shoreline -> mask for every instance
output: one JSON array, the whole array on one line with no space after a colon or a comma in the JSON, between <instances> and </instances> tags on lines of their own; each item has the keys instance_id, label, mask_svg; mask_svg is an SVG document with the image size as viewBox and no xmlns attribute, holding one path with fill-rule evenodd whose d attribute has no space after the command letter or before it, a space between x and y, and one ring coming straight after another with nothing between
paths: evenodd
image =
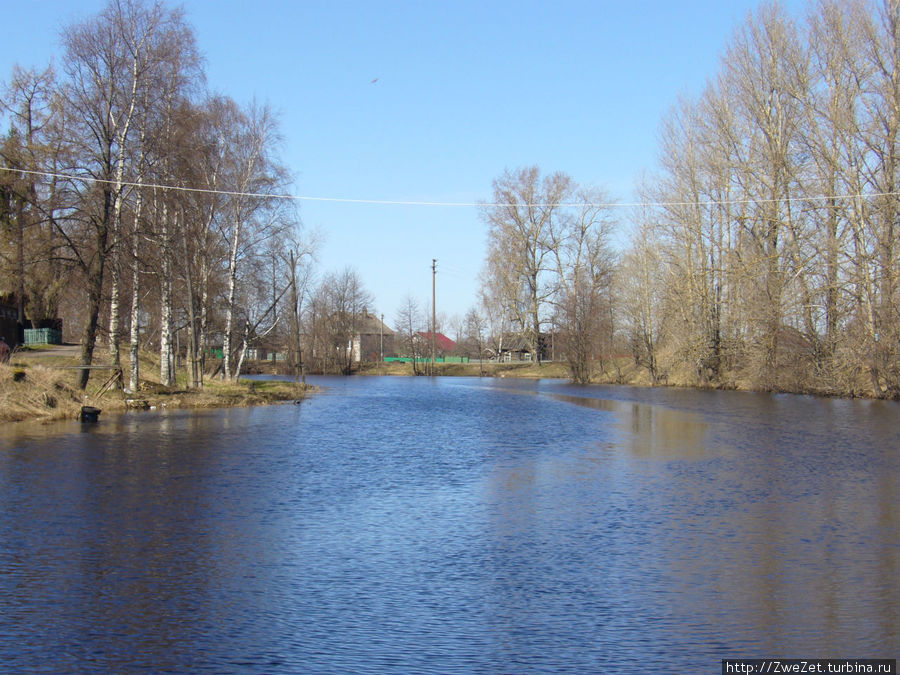
<instances>
[{"instance_id":1,"label":"shoreline","mask_svg":"<svg viewBox=\"0 0 900 675\"><path fill-rule=\"evenodd\" d=\"M68 420L79 421L83 405L98 408L104 413L116 414L132 410L177 409L203 409L268 405L300 400L309 395L313 387L293 382L277 381L253 381L241 379L233 383L218 381L207 382L202 389L189 389L183 386L165 387L151 381L143 382L139 391L129 395L116 389L98 396L95 383L85 392L75 387L72 371L58 366L21 361L11 364L0 364L0 424L30 423L47 423Z\"/></svg>"},{"instance_id":2,"label":"shoreline","mask_svg":"<svg viewBox=\"0 0 900 675\"><path fill-rule=\"evenodd\" d=\"M98 396L96 382L85 392L75 388L72 365L55 363L55 359L20 354L12 364L0 364L0 424L45 423L79 419L82 406L94 406L104 412L117 414L132 410L177 409L205 409L269 405L301 400L314 391L315 387L285 380L240 380L230 383L208 379L202 389L190 389L183 385L167 387L151 380L142 381L140 392L129 394L114 390ZM897 401L896 398L870 396L863 392L770 390L765 391L741 385L737 378L726 383L705 385L670 378L668 382L652 383L643 369L619 364L614 372L602 372L588 385L679 388L797 395L830 398ZM517 363L470 362L466 364L436 363L436 377L481 377L521 379L569 379L568 368L561 362L547 362L543 364ZM366 377L414 376L410 365L403 363L368 363L353 374ZM244 375L277 374L270 364L254 364Z\"/></svg>"},{"instance_id":3,"label":"shoreline","mask_svg":"<svg viewBox=\"0 0 900 675\"><path fill-rule=\"evenodd\" d=\"M731 375L726 382L704 384L691 381L688 377L675 374L660 382L653 383L645 369L634 365L630 362L616 365L615 373L607 370L597 373L588 386L626 386L648 388L694 389L701 391L734 391L752 393L782 394L835 399L885 401L899 401L900 397L876 396L862 389L858 391L826 390L804 390L781 388L767 390L750 386L737 375ZM465 364L436 364L436 376L459 377L480 377L535 379L570 379L568 368L562 362L545 362L541 365L526 363L512 363L500 364L492 362L484 362L484 374L480 375L478 361ZM374 363L366 365L354 374L362 376L413 376L410 364L385 364Z\"/></svg>"}]
</instances>

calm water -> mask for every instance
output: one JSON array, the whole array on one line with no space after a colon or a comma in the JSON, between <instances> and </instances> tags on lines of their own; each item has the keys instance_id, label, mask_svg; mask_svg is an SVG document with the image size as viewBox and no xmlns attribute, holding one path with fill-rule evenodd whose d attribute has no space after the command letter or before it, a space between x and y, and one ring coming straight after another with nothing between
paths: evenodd
<instances>
[{"instance_id":1,"label":"calm water","mask_svg":"<svg viewBox=\"0 0 900 675\"><path fill-rule=\"evenodd\" d=\"M356 672L361 673L718 672L722 657L896 658L900 649L900 412L898 404L735 393L576 387L557 382L462 379L349 378L319 380L325 391L301 405L205 412L106 416L95 426L61 425L0 430L0 669L16 672Z\"/></svg>"}]
</instances>

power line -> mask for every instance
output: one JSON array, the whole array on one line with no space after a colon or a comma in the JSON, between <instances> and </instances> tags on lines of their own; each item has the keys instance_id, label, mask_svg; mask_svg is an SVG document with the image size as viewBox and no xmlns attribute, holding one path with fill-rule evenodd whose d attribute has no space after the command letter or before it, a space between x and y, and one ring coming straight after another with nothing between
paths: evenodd
<instances>
[{"instance_id":1,"label":"power line","mask_svg":"<svg viewBox=\"0 0 900 675\"><path fill-rule=\"evenodd\" d=\"M465 271L464 271L458 267L450 265L444 263L442 268L445 275L456 278L465 278L469 274Z\"/></svg>"},{"instance_id":2,"label":"power line","mask_svg":"<svg viewBox=\"0 0 900 675\"><path fill-rule=\"evenodd\" d=\"M752 198L744 199L644 202L584 202L528 203L515 204L484 202L455 202L400 200L382 200L287 194L275 194L224 190L173 185L127 181L118 182L106 179L53 172L26 170L0 166L1 171L98 184L119 185L123 187L156 189L190 193L209 194L238 197L383 206L451 207L472 208L499 208L513 206L540 208L571 208L576 207L633 208L706 207L751 204L791 203L809 201L839 201L900 196L899 191L835 195L807 196L780 198Z\"/></svg>"}]
</instances>

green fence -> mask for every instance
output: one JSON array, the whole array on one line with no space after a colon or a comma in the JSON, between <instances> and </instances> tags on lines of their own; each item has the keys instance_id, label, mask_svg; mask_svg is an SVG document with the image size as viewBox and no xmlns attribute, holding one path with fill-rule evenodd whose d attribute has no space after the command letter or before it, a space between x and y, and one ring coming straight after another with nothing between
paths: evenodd
<instances>
[{"instance_id":1,"label":"green fence","mask_svg":"<svg viewBox=\"0 0 900 675\"><path fill-rule=\"evenodd\" d=\"M438 363L469 363L469 357L457 357L449 356L447 357L436 357L435 362ZM391 362L410 363L414 359L411 357L387 357L383 360L386 362ZM419 357L415 359L417 363L431 363L431 357Z\"/></svg>"},{"instance_id":2,"label":"green fence","mask_svg":"<svg viewBox=\"0 0 900 675\"><path fill-rule=\"evenodd\" d=\"M24 329L24 341L25 345L38 345L47 344L58 345L62 344L62 336L61 331L50 328L42 328L38 329Z\"/></svg>"}]
</instances>

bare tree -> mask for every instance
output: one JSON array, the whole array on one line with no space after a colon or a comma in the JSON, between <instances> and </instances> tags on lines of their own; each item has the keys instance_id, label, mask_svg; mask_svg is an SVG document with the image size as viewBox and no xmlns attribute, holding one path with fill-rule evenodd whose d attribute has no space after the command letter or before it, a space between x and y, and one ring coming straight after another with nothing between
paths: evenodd
<instances>
[{"instance_id":1,"label":"bare tree","mask_svg":"<svg viewBox=\"0 0 900 675\"><path fill-rule=\"evenodd\" d=\"M202 385L205 377L205 351L209 338L211 305L216 299L223 282L215 278L225 266L228 244L222 232L226 230L228 196L220 193L234 188L227 180L230 159L228 143L241 118L237 105L228 98L210 97L197 106L182 106L175 120L176 124L171 131L174 142L171 147L181 149L173 156L179 174L189 179L192 185L202 186L203 192L193 192L178 199L179 213L188 215L180 227L173 230L174 237L169 237L170 230L163 220L163 239L168 253L175 254L168 266L178 271L182 286L183 306L188 317L189 337L188 348L190 380L192 384ZM174 300L171 296L172 280L163 278L165 307L170 307ZM229 349L229 359L223 358L223 367L232 363ZM172 324L168 319L164 324L168 329ZM172 340L167 337L165 341L169 346ZM171 318L171 308L166 317Z\"/></svg>"},{"instance_id":2,"label":"bare tree","mask_svg":"<svg viewBox=\"0 0 900 675\"><path fill-rule=\"evenodd\" d=\"M407 295L403 299L396 315L395 320L402 353L411 359L412 371L414 375L421 375L418 362L423 355L422 349L423 345L418 334L423 331L426 324L424 313L420 305L411 295Z\"/></svg>"},{"instance_id":3,"label":"bare tree","mask_svg":"<svg viewBox=\"0 0 900 675\"><path fill-rule=\"evenodd\" d=\"M242 328L238 336L239 341L232 378L238 379L249 347L274 333L280 320L279 304L290 289L289 274L283 258L271 240L264 260L260 259L253 269L249 278L244 280L236 312Z\"/></svg>"},{"instance_id":4,"label":"bare tree","mask_svg":"<svg viewBox=\"0 0 900 675\"><path fill-rule=\"evenodd\" d=\"M608 197L599 190L584 190L577 193L577 198L581 204L577 213L571 214L564 226L553 232L552 248L556 263L556 286L553 301L556 312L555 324L559 329L559 345L568 364L573 381L579 385L591 382L593 361L602 362L602 342L610 346L612 336L610 287L614 265L608 242L612 222L605 204L609 203Z\"/></svg>"},{"instance_id":5,"label":"bare tree","mask_svg":"<svg viewBox=\"0 0 900 675\"><path fill-rule=\"evenodd\" d=\"M0 245L0 264L9 279L15 279L12 287L17 301L17 321L20 331L25 328L26 318L39 319L55 317L65 277L57 251L58 239L52 229L54 213L58 203L56 196L56 179L45 175L61 158L64 151L59 142L62 117L54 72L51 67L41 71L29 71L16 66L0 100L0 109L8 112L9 132L0 144L0 188L4 196L0 212L0 221L8 236L4 240L8 247Z\"/></svg>"},{"instance_id":6,"label":"bare tree","mask_svg":"<svg viewBox=\"0 0 900 675\"><path fill-rule=\"evenodd\" d=\"M742 144L748 151L739 174L744 194L752 200L745 228L754 247L759 284L756 289L760 312L757 336L754 341L760 360L762 386L767 389L778 388L780 339L787 310L791 281L797 282L795 288L801 295L801 311L808 302L808 290L805 286L808 268L798 247L803 237L791 197L800 190L797 183L802 168L797 164L802 157L799 145L803 101L807 98L809 79L805 50L798 38L798 29L777 6L765 6L740 29L728 50L726 78L735 114L743 134ZM803 318L812 331L807 313Z\"/></svg>"},{"instance_id":7,"label":"bare tree","mask_svg":"<svg viewBox=\"0 0 900 675\"><path fill-rule=\"evenodd\" d=\"M660 253L665 292L663 323L657 334L673 366L696 371L697 381L723 384L726 370L759 388L858 392L869 377L868 391L877 396L896 396L900 389L897 278L898 157L900 153L900 7L895 0L879 2L821 0L810 8L805 32L776 5L764 5L740 27L725 54L722 68L698 100L681 100L663 122L660 173L647 192L648 200L661 205L642 215L642 237ZM634 304L625 311L635 336L648 327ZM635 247L624 262L639 277L646 260ZM640 350L648 359L652 332L643 331Z\"/></svg>"},{"instance_id":8,"label":"bare tree","mask_svg":"<svg viewBox=\"0 0 900 675\"><path fill-rule=\"evenodd\" d=\"M227 139L228 147L233 154L228 169L233 193L228 201L228 215L222 235L227 239L230 251L227 263L228 275L228 288L225 307L224 358L224 375L227 380L235 377L232 367L232 345L240 265L249 257L256 246L275 234L277 219L272 217L272 209L277 207L277 200L271 200L262 195L274 193L285 184L284 169L277 164L273 154L279 135L276 121L270 109L253 105L242 115L234 136Z\"/></svg>"},{"instance_id":9,"label":"bare tree","mask_svg":"<svg viewBox=\"0 0 900 675\"><path fill-rule=\"evenodd\" d=\"M485 375L484 367L485 343L487 328L487 322L485 318L477 309L473 307L467 313L464 319L464 333L466 340L470 342L473 346L479 362L479 373L481 377Z\"/></svg>"},{"instance_id":10,"label":"bare tree","mask_svg":"<svg viewBox=\"0 0 900 675\"><path fill-rule=\"evenodd\" d=\"M899 243L900 196L900 4L895 0L883 0L861 19L861 52L856 75L863 78L862 106L865 112L862 138L866 160L862 167L871 195L862 234L866 241L859 246L867 258L870 278L866 292L871 294L872 324L867 331L866 344L872 383L876 395L900 397L900 271L900 247Z\"/></svg>"},{"instance_id":11,"label":"bare tree","mask_svg":"<svg viewBox=\"0 0 900 675\"><path fill-rule=\"evenodd\" d=\"M493 183L493 203L483 207L482 213L488 224L488 265L493 276L492 283L505 310L516 322L531 351L533 360L540 361L539 341L550 298L554 290L552 275L554 268L554 242L558 237L556 231L563 226L565 203L573 191L573 182L566 174L557 173L541 178L539 169L533 166L515 171L507 171Z\"/></svg>"},{"instance_id":12,"label":"bare tree","mask_svg":"<svg viewBox=\"0 0 900 675\"><path fill-rule=\"evenodd\" d=\"M120 259L130 253L128 260L131 273L131 300L129 316L130 389L137 390L140 378L140 363L139 354L142 271L150 262L141 258L142 245L155 238L155 232L147 217L147 189L140 184L152 176L157 184L176 183L185 175L183 162L179 162L178 157L197 149L185 129L187 101L196 84L203 79L193 31L177 15L159 35L154 46L154 64L148 75L149 85L142 88L136 128L132 182L136 185L131 196L131 228L123 231L120 238L125 242L130 241L130 246L120 252ZM165 355L161 360L161 367L165 372L164 383L171 384L174 377L168 342ZM112 312L111 302L110 323L110 340L114 363L117 359L116 312ZM196 358L191 358L191 384L197 383ZM165 298L171 303L171 285L168 277ZM161 263L168 269L173 262L167 256ZM163 231L168 231L168 208L166 210ZM166 238L166 253L172 251ZM170 337L168 328L166 338Z\"/></svg>"},{"instance_id":13,"label":"bare tree","mask_svg":"<svg viewBox=\"0 0 900 675\"><path fill-rule=\"evenodd\" d=\"M494 358L499 358L502 354L507 343L507 339L512 329L513 320L507 308L507 298L506 275L501 273L493 266L486 264L481 276L480 305L486 325L487 340Z\"/></svg>"},{"instance_id":14,"label":"bare tree","mask_svg":"<svg viewBox=\"0 0 900 675\"><path fill-rule=\"evenodd\" d=\"M653 244L662 256L666 279L666 302L671 308L667 328L674 359L695 375L699 382L718 381L721 371L729 310L736 298L729 296L730 284L726 273L728 256L743 256L740 237L735 235L735 224L746 221L734 176L734 168L742 161L740 144L734 143L735 119L728 97L724 95L726 84L708 87L699 103L681 99L665 119L662 128L662 174L655 186L643 185L640 192L648 202L661 202L662 208L640 210L638 226L642 239Z\"/></svg>"},{"instance_id":15,"label":"bare tree","mask_svg":"<svg viewBox=\"0 0 900 675\"><path fill-rule=\"evenodd\" d=\"M125 177L130 174L141 175L131 149L141 102L149 100L146 89L158 83L153 74L160 64L162 45L168 47L170 43L165 37L168 31L182 32L182 14L165 9L161 3L149 5L140 0L115 0L98 15L69 27L63 38L65 53L64 68L68 77L64 93L76 133L76 171L80 179L76 187L82 201L72 225L87 226L91 239L83 242L75 230L66 230L63 234L72 247L87 282L88 317L82 336L81 365L90 366L97 335L104 284L108 265L115 260L119 241L123 206L126 196ZM114 363L118 363L118 275L114 273L110 299L111 353ZM78 384L84 389L89 377L89 370L83 368Z\"/></svg>"},{"instance_id":16,"label":"bare tree","mask_svg":"<svg viewBox=\"0 0 900 675\"><path fill-rule=\"evenodd\" d=\"M359 331L359 323L364 311L373 306L373 300L355 270L348 268L341 272L328 274L322 279L308 304L308 328L313 343L311 351L324 372L334 371L348 375L352 373L354 360L354 343Z\"/></svg>"},{"instance_id":17,"label":"bare tree","mask_svg":"<svg viewBox=\"0 0 900 675\"><path fill-rule=\"evenodd\" d=\"M624 254L617 275L617 303L622 314L625 327L628 332L635 362L647 368L653 384L659 383L662 375L660 364L659 351L665 328L665 302L666 292L663 260L657 242L653 240L652 229L646 221L634 232L630 246Z\"/></svg>"},{"instance_id":18,"label":"bare tree","mask_svg":"<svg viewBox=\"0 0 900 675\"><path fill-rule=\"evenodd\" d=\"M292 362L297 380L305 382L305 372L303 360L302 327L303 304L309 289L317 245L315 237L304 237L297 223L288 240L290 244L281 254L287 267L289 294L289 329L288 352L293 354Z\"/></svg>"},{"instance_id":19,"label":"bare tree","mask_svg":"<svg viewBox=\"0 0 900 675\"><path fill-rule=\"evenodd\" d=\"M809 13L810 78L809 97L806 103L802 142L809 157L809 167L804 179L810 199L803 205L808 221L807 240L813 256L811 296L807 310L813 317L818 332L807 336L814 345L815 373L829 388L845 388L849 383L840 371L839 346L843 327L851 315L854 303L851 278L858 277L853 271L855 256L849 255L854 232L859 230L851 203L839 195L860 194L863 184L861 172L864 152L860 139L862 80L858 77L861 39L861 20L866 11L862 2L822 0Z\"/></svg>"}]
</instances>

